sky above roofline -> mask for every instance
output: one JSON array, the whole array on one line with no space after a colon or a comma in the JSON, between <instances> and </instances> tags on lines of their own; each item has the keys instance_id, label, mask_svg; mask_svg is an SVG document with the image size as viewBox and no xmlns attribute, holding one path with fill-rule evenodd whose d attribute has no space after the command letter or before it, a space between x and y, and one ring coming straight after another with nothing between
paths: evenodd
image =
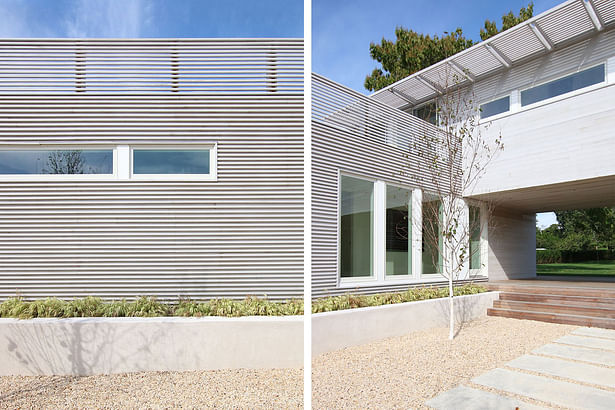
<instances>
[{"instance_id":1,"label":"sky above roofline","mask_svg":"<svg viewBox=\"0 0 615 410\"><path fill-rule=\"evenodd\" d=\"M381 66L368 55L370 42L379 43L383 37L390 40L395 40L395 27L400 26L426 34L441 36L445 31L452 32L458 27L462 28L465 36L476 41L480 40L479 32L486 19L493 20L501 27L501 16L511 11L517 14L520 8L528 6L529 0L508 0L504 1L468 0L460 8L460 3L447 0L391 0L378 7L368 0L340 1L312 0L313 71L333 80L365 94L372 94L363 87L365 76ZM534 0L534 15L537 15L563 2L565 0Z\"/></svg>"},{"instance_id":2,"label":"sky above roofline","mask_svg":"<svg viewBox=\"0 0 615 410\"><path fill-rule=\"evenodd\" d=\"M261 37L303 37L303 0L98 0L1 0L0 13L2 20L0 27L0 37L71 38L192 38L227 37L238 38Z\"/></svg>"}]
</instances>

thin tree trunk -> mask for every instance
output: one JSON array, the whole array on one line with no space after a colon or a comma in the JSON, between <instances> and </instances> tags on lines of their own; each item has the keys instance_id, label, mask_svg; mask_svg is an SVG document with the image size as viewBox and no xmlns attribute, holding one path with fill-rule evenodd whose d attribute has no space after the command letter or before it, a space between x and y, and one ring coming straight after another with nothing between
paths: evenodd
<instances>
[{"instance_id":1,"label":"thin tree trunk","mask_svg":"<svg viewBox=\"0 0 615 410\"><path fill-rule=\"evenodd\" d=\"M449 280L449 302L450 310L449 315L450 313L449 326L449 340L453 340L454 336L454 313L453 292L453 282L452 275L450 275Z\"/></svg>"}]
</instances>

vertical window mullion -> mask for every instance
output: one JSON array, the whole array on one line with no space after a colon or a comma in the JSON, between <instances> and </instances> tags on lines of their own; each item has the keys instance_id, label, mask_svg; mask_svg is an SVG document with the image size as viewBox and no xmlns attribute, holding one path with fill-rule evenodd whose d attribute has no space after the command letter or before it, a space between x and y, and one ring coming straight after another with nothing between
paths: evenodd
<instances>
[{"instance_id":1,"label":"vertical window mullion","mask_svg":"<svg viewBox=\"0 0 615 410\"><path fill-rule=\"evenodd\" d=\"M419 279L422 272L422 228L423 224L422 217L423 212L422 207L422 191L418 189L412 191L411 215L412 227L412 278Z\"/></svg>"},{"instance_id":2,"label":"vertical window mullion","mask_svg":"<svg viewBox=\"0 0 615 410\"><path fill-rule=\"evenodd\" d=\"M375 276L378 281L384 281L385 277L386 268L385 245L386 247L386 184L382 181L376 181L374 188L374 263L375 263L374 268Z\"/></svg>"}]
</instances>

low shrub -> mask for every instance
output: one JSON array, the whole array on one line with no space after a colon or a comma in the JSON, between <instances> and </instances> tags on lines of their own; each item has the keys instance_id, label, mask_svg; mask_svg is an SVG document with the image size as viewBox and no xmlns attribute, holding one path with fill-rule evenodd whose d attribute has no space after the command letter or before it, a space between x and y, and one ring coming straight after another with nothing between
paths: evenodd
<instances>
[{"instance_id":1,"label":"low shrub","mask_svg":"<svg viewBox=\"0 0 615 410\"><path fill-rule=\"evenodd\" d=\"M365 307L377 306L415 301L449 297L448 287L423 287L421 288L410 288L404 292L386 293L370 295L362 295L348 294L323 298L312 301L312 313L317 313ZM460 286L454 287L453 292L453 296L471 295L488 291L485 287L477 284L470 283Z\"/></svg>"},{"instance_id":2,"label":"low shrub","mask_svg":"<svg viewBox=\"0 0 615 410\"><path fill-rule=\"evenodd\" d=\"M593 250L575 251L565 250L545 249L536 251L536 263L539 264L564 263L576 263L592 261L606 261L615 260L615 251L605 249Z\"/></svg>"},{"instance_id":3,"label":"low shrub","mask_svg":"<svg viewBox=\"0 0 615 410\"><path fill-rule=\"evenodd\" d=\"M270 316L303 315L303 300L291 300L283 303L275 302L260 298L249 297L241 301L225 299L217 299L204 302L196 302L188 300L181 300L177 303L166 303L158 301L152 297L140 297L134 300L105 301L95 296L70 300L63 300L52 298L30 301L25 301L20 298L12 298L0 303L0 317L25 319L38 318L108 317L150 317L173 316L224 316L229 317L252 316Z\"/></svg>"},{"instance_id":4,"label":"low shrub","mask_svg":"<svg viewBox=\"0 0 615 410\"><path fill-rule=\"evenodd\" d=\"M544 250L536 250L536 264L545 264L558 263L562 263L562 250L546 249Z\"/></svg>"},{"instance_id":5,"label":"low shrub","mask_svg":"<svg viewBox=\"0 0 615 410\"><path fill-rule=\"evenodd\" d=\"M51 298L29 301L17 297L8 299L0 304L0 317L25 319L38 318L110 317L153 317L170 316L193 317L215 316L230 317L253 316L277 316L302 315L304 311L303 300L292 300L281 303L267 300L263 298L249 297L243 300L217 299L201 302L184 299L176 303L166 303L158 301L152 297L140 297L134 300L105 301L96 297L89 297L70 300ZM422 288L410 288L404 292L386 293L371 295L356 295L350 294L317 299L312 302L312 312L315 313L407 302L448 297L448 287L424 287ZM484 287L473 283L454 288L454 296L477 294L488 290Z\"/></svg>"}]
</instances>

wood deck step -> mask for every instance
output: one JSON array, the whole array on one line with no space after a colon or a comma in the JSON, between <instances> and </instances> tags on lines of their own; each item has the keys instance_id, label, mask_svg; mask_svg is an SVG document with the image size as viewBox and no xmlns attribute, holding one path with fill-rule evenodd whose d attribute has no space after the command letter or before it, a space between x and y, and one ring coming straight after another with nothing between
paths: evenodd
<instances>
[{"instance_id":1,"label":"wood deck step","mask_svg":"<svg viewBox=\"0 0 615 410\"><path fill-rule=\"evenodd\" d=\"M601 307L587 306L568 304L556 304L533 302L516 301L508 300L496 300L492 303L494 308L507 309L511 310L550 313L567 314L581 316L585 316L609 318L615 319L615 304L611 307Z\"/></svg>"},{"instance_id":2,"label":"wood deck step","mask_svg":"<svg viewBox=\"0 0 615 410\"><path fill-rule=\"evenodd\" d=\"M567 304L584 306L607 307L611 307L615 309L615 298L607 298L578 296L554 295L506 292L501 292L499 296L499 300L523 301L528 302L535 302L555 304Z\"/></svg>"},{"instance_id":3,"label":"wood deck step","mask_svg":"<svg viewBox=\"0 0 615 410\"><path fill-rule=\"evenodd\" d=\"M526 311L495 308L490 308L486 311L488 316L495 316L511 318L533 320L553 323L577 325L581 326L598 327L610 329L615 329L615 319L575 315L565 314Z\"/></svg>"},{"instance_id":4,"label":"wood deck step","mask_svg":"<svg viewBox=\"0 0 615 410\"><path fill-rule=\"evenodd\" d=\"M574 283L570 286L556 286L558 285L548 286L521 285L494 283L487 283L487 289L492 290L510 293L517 293L549 295L577 296L603 298L606 298L610 299L615 298L615 289L611 288L606 288L574 286Z\"/></svg>"}]
</instances>

